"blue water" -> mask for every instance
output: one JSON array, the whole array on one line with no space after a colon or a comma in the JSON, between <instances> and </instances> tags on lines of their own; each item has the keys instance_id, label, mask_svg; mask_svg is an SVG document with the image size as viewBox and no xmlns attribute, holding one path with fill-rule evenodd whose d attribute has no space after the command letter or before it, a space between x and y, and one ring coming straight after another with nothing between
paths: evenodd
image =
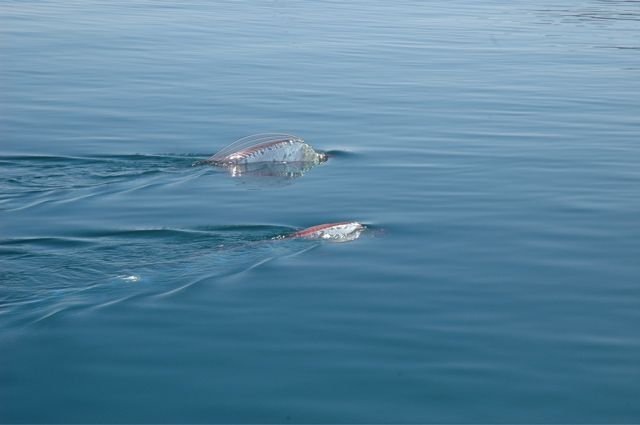
<instances>
[{"instance_id":1,"label":"blue water","mask_svg":"<svg viewBox=\"0 0 640 425\"><path fill-rule=\"evenodd\" d=\"M472 422L585 423L640 422L640 3L634 1L390 2L377 1L329 2L9 1L0 2L0 422L162 422L289 423ZM316 148L335 155L297 178L259 176L235 179L225 171L197 163L236 139L256 132L296 133ZM341 244L278 238L310 225L354 219L370 227L358 240Z\"/></svg>"}]
</instances>

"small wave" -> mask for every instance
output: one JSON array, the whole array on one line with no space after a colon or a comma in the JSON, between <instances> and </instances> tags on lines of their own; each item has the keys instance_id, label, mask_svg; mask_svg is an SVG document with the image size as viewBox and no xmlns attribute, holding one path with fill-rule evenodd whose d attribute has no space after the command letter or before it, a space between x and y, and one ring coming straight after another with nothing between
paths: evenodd
<instances>
[{"instance_id":1,"label":"small wave","mask_svg":"<svg viewBox=\"0 0 640 425\"><path fill-rule=\"evenodd\" d=\"M181 161L192 160L195 158L205 158L209 155L198 153L172 153L150 154L137 154L101 154L85 156L49 155L0 155L0 163L21 163L27 161L41 163L58 163L63 162L68 163L72 162L76 163L97 162L131 161L162 160L176 160Z\"/></svg>"},{"instance_id":2,"label":"small wave","mask_svg":"<svg viewBox=\"0 0 640 425\"><path fill-rule=\"evenodd\" d=\"M83 157L71 156L19 155L0 156L0 210L9 211L17 211L39 207L47 204L65 202L73 202L90 197L112 193L135 190L153 185L168 184L193 172L190 166L194 159L202 156L193 154L168 154L156 155L134 154L132 155L96 155Z\"/></svg>"},{"instance_id":3,"label":"small wave","mask_svg":"<svg viewBox=\"0 0 640 425\"><path fill-rule=\"evenodd\" d=\"M0 240L0 246L27 246L31 247L60 248L80 247L89 245L93 242L85 239L64 237L28 237L26 238L13 238L2 240Z\"/></svg>"},{"instance_id":4,"label":"small wave","mask_svg":"<svg viewBox=\"0 0 640 425\"><path fill-rule=\"evenodd\" d=\"M4 314L29 323L42 321L72 310L106 306L156 294L171 295L210 278L233 275L252 269L272 259L293 254L301 249L300 241L276 240L277 235L289 234L295 229L285 226L261 225L233 226L209 226L186 228L111 229L84 231L62 236L30 237L0 240L0 309ZM310 242L301 247L306 249L315 243Z\"/></svg>"}]
</instances>

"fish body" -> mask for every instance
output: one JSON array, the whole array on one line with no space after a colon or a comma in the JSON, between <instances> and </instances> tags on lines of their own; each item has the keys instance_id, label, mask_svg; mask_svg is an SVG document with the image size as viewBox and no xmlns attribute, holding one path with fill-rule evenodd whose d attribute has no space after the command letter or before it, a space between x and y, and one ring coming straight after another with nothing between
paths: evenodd
<instances>
[{"instance_id":1,"label":"fish body","mask_svg":"<svg viewBox=\"0 0 640 425\"><path fill-rule=\"evenodd\" d=\"M365 226L357 222L340 222L336 223L330 223L313 226L299 231L290 236L291 238L314 239L327 240L335 242L345 242L357 239L364 230Z\"/></svg>"},{"instance_id":2,"label":"fish body","mask_svg":"<svg viewBox=\"0 0 640 425\"><path fill-rule=\"evenodd\" d=\"M212 164L222 166L242 166L257 163L302 163L315 165L326 160L326 154L317 152L301 138L288 134L270 133L253 135L240 139L221 150L206 161Z\"/></svg>"}]
</instances>

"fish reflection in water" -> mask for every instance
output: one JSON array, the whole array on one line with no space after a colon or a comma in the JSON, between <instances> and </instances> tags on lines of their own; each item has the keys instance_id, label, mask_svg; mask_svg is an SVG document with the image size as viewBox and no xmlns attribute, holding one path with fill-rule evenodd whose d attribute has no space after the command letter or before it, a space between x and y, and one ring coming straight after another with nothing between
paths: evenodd
<instances>
[{"instance_id":1,"label":"fish reflection in water","mask_svg":"<svg viewBox=\"0 0 640 425\"><path fill-rule=\"evenodd\" d=\"M272 162L259 162L254 163L230 165L226 167L232 177L280 177L285 179L293 179L301 177L308 171L318 164L303 162L290 162L286 163Z\"/></svg>"},{"instance_id":2,"label":"fish reflection in water","mask_svg":"<svg viewBox=\"0 0 640 425\"><path fill-rule=\"evenodd\" d=\"M236 141L203 162L216 166L226 168L232 177L279 177L285 180L298 178L304 175L310 169L327 160L327 154L315 150L300 137L282 133L265 133L245 137Z\"/></svg>"}]
</instances>

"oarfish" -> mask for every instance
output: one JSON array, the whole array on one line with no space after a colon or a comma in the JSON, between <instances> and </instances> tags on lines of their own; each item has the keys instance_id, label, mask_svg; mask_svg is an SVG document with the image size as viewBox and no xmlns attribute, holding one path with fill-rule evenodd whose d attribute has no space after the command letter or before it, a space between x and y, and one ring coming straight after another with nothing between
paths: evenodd
<instances>
[{"instance_id":1,"label":"oarfish","mask_svg":"<svg viewBox=\"0 0 640 425\"><path fill-rule=\"evenodd\" d=\"M223 166L229 166L244 165L256 163L303 163L315 165L326 160L328 155L316 151L301 138L293 135L276 133L265 133L245 137L234 142L221 150L205 161L214 165Z\"/></svg>"},{"instance_id":2,"label":"oarfish","mask_svg":"<svg viewBox=\"0 0 640 425\"><path fill-rule=\"evenodd\" d=\"M360 234L365 230L365 226L357 222L340 222L336 223L330 223L313 226L296 232L288 237L292 238L315 239L328 240L335 242L345 242L354 240L359 238Z\"/></svg>"}]
</instances>

